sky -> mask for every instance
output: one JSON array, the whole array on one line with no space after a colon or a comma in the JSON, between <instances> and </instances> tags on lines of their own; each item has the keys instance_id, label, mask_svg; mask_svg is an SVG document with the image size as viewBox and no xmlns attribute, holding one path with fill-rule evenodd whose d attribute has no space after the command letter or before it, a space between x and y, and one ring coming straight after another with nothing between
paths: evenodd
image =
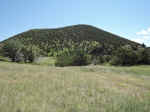
<instances>
[{"instance_id":1,"label":"sky","mask_svg":"<svg viewBox=\"0 0 150 112\"><path fill-rule=\"evenodd\" d=\"M137 42L144 43L148 46L150 46L150 12L149 14L150 8L150 0L0 0L0 41L1 41L19 33L26 31L30 29L39 28L54 28L66 26L70 25L83 24L89 24L121 36L123 37Z\"/></svg>"}]
</instances>

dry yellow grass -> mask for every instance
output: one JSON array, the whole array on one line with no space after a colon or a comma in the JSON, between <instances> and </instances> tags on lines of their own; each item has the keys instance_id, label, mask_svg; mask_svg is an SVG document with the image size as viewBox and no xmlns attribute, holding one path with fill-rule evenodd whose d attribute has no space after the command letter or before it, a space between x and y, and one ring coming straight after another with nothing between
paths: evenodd
<instances>
[{"instance_id":1,"label":"dry yellow grass","mask_svg":"<svg viewBox=\"0 0 150 112\"><path fill-rule=\"evenodd\" d=\"M64 68L44 66L30 65L22 64L6 63L0 62L0 112L150 112L150 75L147 73L139 74L134 72L137 68L137 72L142 67L116 67L98 66L76 67L64 67ZM149 65L144 67L150 73Z\"/></svg>"}]
</instances>

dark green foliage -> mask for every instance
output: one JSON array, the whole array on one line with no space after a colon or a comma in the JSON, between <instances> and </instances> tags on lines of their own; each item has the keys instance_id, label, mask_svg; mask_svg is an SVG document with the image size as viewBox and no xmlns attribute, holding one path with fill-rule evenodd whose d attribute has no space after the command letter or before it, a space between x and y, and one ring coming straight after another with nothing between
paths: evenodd
<instances>
[{"instance_id":1,"label":"dark green foliage","mask_svg":"<svg viewBox=\"0 0 150 112\"><path fill-rule=\"evenodd\" d=\"M111 64L114 65L124 65L122 66L126 65L124 66L129 65L144 64L149 64L150 62L150 56L146 48L144 48L140 46L136 48L136 49L129 45L125 45L127 46L124 46L120 48L118 48L114 54L114 56L111 61Z\"/></svg>"},{"instance_id":2,"label":"dark green foliage","mask_svg":"<svg viewBox=\"0 0 150 112\"><path fill-rule=\"evenodd\" d=\"M130 65L137 64L138 59L136 58L138 58L136 53L132 48L131 46L127 45L125 46L124 46L120 48L115 52L115 56L114 57L112 60L111 64L116 65Z\"/></svg>"},{"instance_id":3,"label":"dark green foliage","mask_svg":"<svg viewBox=\"0 0 150 112\"><path fill-rule=\"evenodd\" d=\"M101 45L104 53L108 55L109 53L109 56L112 52L112 51L117 49L117 48L127 44L134 46L140 45L139 44L128 40L120 37L118 36L102 30L92 26L86 25L76 25L74 26L67 27L55 29L37 29L28 31L17 35L4 41L5 42L12 40L17 40L24 44L26 47L32 45L33 45L41 49L45 54L46 55L53 56L57 55L58 52L64 48L70 48L73 44L78 45L82 43L84 43L84 45L82 45L85 49L90 45L92 41L103 44ZM99 49L98 50L94 50L96 54L100 54ZM85 43L82 41L86 41ZM87 52L89 52L92 50L90 49L91 50ZM99 45L98 49L100 47Z\"/></svg>"},{"instance_id":4,"label":"dark green foliage","mask_svg":"<svg viewBox=\"0 0 150 112\"><path fill-rule=\"evenodd\" d=\"M146 48L146 46L143 42L142 47L145 48Z\"/></svg>"},{"instance_id":5,"label":"dark green foliage","mask_svg":"<svg viewBox=\"0 0 150 112\"><path fill-rule=\"evenodd\" d=\"M87 64L91 63L91 59L92 55L90 53L91 51L100 46L100 43L99 43L95 41L90 41L92 42L87 41L83 41L79 43L78 43L71 41L72 42L68 41L68 44L70 47L68 48L64 48L58 52L56 54L56 56L55 54L57 60L56 61L56 66L76 66L89 65ZM70 43L71 43L70 46L69 43Z\"/></svg>"},{"instance_id":6,"label":"dark green foliage","mask_svg":"<svg viewBox=\"0 0 150 112\"><path fill-rule=\"evenodd\" d=\"M8 41L3 44L1 52L2 52L3 56L10 58L12 61L13 62L33 62L35 58L39 56L41 52L41 50L35 46L34 45L30 46L32 45L28 46L24 46L23 44L16 40L17 41L12 40L10 41Z\"/></svg>"},{"instance_id":7,"label":"dark green foliage","mask_svg":"<svg viewBox=\"0 0 150 112\"><path fill-rule=\"evenodd\" d=\"M24 56L24 60L26 63L29 62L33 62L36 58L40 56L41 53L42 55L41 51L42 53L41 49L37 48L39 47L33 46L27 46L29 47L24 47L22 50Z\"/></svg>"},{"instance_id":8,"label":"dark green foliage","mask_svg":"<svg viewBox=\"0 0 150 112\"><path fill-rule=\"evenodd\" d=\"M22 49L21 49L17 51L15 55L15 60L12 61L16 62L25 62L24 52L23 54Z\"/></svg>"},{"instance_id":9,"label":"dark green foliage","mask_svg":"<svg viewBox=\"0 0 150 112\"><path fill-rule=\"evenodd\" d=\"M2 50L3 56L10 58L14 63L16 61L16 59L20 53L21 50L23 46L19 41L14 41L13 40L5 42L3 46L2 45Z\"/></svg>"},{"instance_id":10,"label":"dark green foliage","mask_svg":"<svg viewBox=\"0 0 150 112\"><path fill-rule=\"evenodd\" d=\"M58 66L81 66L90 64L91 60L90 54L89 56L84 50L78 49L70 49L68 50L63 51L59 54L60 55L56 57L56 61L55 65Z\"/></svg>"},{"instance_id":11,"label":"dark green foliage","mask_svg":"<svg viewBox=\"0 0 150 112\"><path fill-rule=\"evenodd\" d=\"M150 64L150 49L149 48L145 48L143 52L141 53L143 54L142 58L143 58L142 62L145 64Z\"/></svg>"}]
</instances>

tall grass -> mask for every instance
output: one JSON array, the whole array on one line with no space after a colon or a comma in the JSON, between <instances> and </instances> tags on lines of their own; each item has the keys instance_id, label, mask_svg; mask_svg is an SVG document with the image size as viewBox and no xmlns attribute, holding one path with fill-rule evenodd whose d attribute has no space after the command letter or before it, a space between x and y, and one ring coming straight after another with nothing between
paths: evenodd
<instances>
[{"instance_id":1,"label":"tall grass","mask_svg":"<svg viewBox=\"0 0 150 112\"><path fill-rule=\"evenodd\" d=\"M20 64L16 64L0 62L0 112L150 112L150 96L149 94L150 90L150 86L149 75L143 75L143 76L132 74L131 68L125 68L131 71L124 71L122 67L118 68L101 66L73 67L67 67L61 68L57 67L41 66ZM141 71L140 67L134 67L137 69L139 68Z\"/></svg>"}]
</instances>

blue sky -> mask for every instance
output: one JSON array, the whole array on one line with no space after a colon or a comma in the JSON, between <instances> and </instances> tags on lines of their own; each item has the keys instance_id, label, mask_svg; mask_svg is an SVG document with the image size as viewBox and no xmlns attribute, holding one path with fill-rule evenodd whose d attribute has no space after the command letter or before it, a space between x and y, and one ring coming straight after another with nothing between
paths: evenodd
<instances>
[{"instance_id":1,"label":"blue sky","mask_svg":"<svg viewBox=\"0 0 150 112\"><path fill-rule=\"evenodd\" d=\"M150 46L150 12L149 14L150 8L150 0L0 0L0 40L3 40L16 34L30 29L37 28L52 28L78 24L86 24L93 25L105 30L127 38L139 42L144 43Z\"/></svg>"}]
</instances>

